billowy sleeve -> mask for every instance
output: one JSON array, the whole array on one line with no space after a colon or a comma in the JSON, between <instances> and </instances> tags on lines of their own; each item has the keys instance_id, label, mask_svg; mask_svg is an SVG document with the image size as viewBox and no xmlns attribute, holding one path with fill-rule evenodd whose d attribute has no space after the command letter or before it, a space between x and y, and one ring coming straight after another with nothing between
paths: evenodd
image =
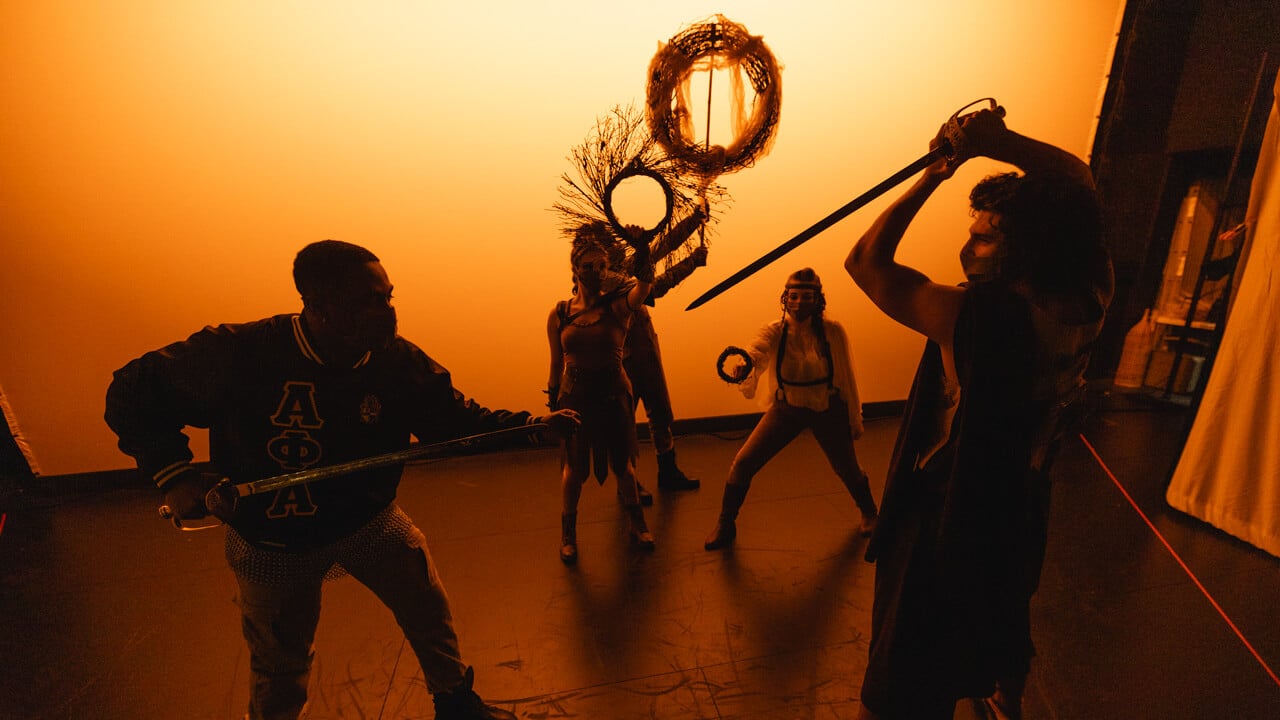
<instances>
[{"instance_id":1,"label":"billowy sleeve","mask_svg":"<svg viewBox=\"0 0 1280 720\"><path fill-rule=\"evenodd\" d=\"M833 383L848 406L850 426L855 436L859 436L864 432L861 403L857 387L852 354L846 332L840 323L828 320L826 324L826 336L831 347L834 379Z\"/></svg>"},{"instance_id":2,"label":"billowy sleeve","mask_svg":"<svg viewBox=\"0 0 1280 720\"><path fill-rule=\"evenodd\" d=\"M782 322L775 322L761 328L753 342L746 349L752 361L752 373L739 385L739 389L748 400L760 396L760 405L766 408L771 405L775 390L772 370L781 336Z\"/></svg>"}]
</instances>

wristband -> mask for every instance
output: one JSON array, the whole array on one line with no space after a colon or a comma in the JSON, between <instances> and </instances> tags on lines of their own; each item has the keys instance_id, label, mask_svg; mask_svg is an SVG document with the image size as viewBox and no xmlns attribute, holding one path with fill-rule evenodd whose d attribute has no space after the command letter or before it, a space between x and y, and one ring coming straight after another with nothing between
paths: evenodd
<instances>
[{"instance_id":1,"label":"wristband","mask_svg":"<svg viewBox=\"0 0 1280 720\"><path fill-rule=\"evenodd\" d=\"M655 277L655 269L653 263L648 262L638 264L634 271L634 276L638 281L653 284Z\"/></svg>"}]
</instances>

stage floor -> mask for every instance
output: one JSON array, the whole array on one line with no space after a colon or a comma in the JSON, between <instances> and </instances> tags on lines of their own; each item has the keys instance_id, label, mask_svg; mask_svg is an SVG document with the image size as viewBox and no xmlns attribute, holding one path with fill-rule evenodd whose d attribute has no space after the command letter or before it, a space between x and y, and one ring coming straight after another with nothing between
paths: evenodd
<instances>
[{"instance_id":1,"label":"stage floor","mask_svg":"<svg viewBox=\"0 0 1280 720\"><path fill-rule=\"evenodd\" d=\"M701 545L718 512L725 473L744 433L678 437L679 464L704 482L700 491L657 493L652 447L642 444L641 478L657 495L647 517L659 543L652 554L630 548L612 482L585 488L580 509L580 564L567 568L559 561L558 455L550 448L441 460L407 469L399 502L423 530L451 599L464 659L475 667L479 694L523 718L748 720L853 718L866 659L874 566L864 562L856 508L808 434L793 443L757 477L740 517L738 543L730 552L705 552ZM1050 547L1032 618L1039 655L1028 687L1027 719L1280 718L1280 686L1271 670L1280 667L1280 561L1167 507L1162 492L1185 425L1185 409L1140 404L1104 412L1065 447L1056 469ZM45 497L28 493L9 507L0 530L0 719L240 718L247 699L247 659L234 603L235 585L222 557L222 530L182 534L157 518L153 491L122 489ZM311 718L430 719L434 713L415 660L388 611L349 577L327 585L311 686ZM899 421L872 420L857 448L878 499ZM1126 498L1121 485L1150 519L1158 535Z\"/></svg>"}]
</instances>

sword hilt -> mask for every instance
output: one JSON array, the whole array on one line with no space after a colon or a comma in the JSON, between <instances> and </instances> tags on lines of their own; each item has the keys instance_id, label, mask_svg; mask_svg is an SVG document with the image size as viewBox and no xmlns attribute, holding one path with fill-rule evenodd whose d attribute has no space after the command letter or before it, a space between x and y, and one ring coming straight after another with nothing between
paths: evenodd
<instances>
[{"instance_id":1,"label":"sword hilt","mask_svg":"<svg viewBox=\"0 0 1280 720\"><path fill-rule=\"evenodd\" d=\"M204 499L204 503L210 514L224 522L229 522L235 513L240 493L236 487L229 478L224 478L207 492Z\"/></svg>"},{"instance_id":2,"label":"sword hilt","mask_svg":"<svg viewBox=\"0 0 1280 720\"><path fill-rule=\"evenodd\" d=\"M195 525L183 522L183 519L176 514L169 505L164 504L158 507L158 513L161 518L172 523L175 528L184 532L192 532L212 529L222 525L221 521Z\"/></svg>"},{"instance_id":3,"label":"sword hilt","mask_svg":"<svg viewBox=\"0 0 1280 720\"><path fill-rule=\"evenodd\" d=\"M956 111L943 126L943 144L942 149L948 160L969 156L968 147L968 141L962 126L963 120L983 110L990 110L1003 119L1006 110L996 102L995 98L987 97L972 102ZM981 103L988 103L987 107L969 112L965 112Z\"/></svg>"}]
</instances>

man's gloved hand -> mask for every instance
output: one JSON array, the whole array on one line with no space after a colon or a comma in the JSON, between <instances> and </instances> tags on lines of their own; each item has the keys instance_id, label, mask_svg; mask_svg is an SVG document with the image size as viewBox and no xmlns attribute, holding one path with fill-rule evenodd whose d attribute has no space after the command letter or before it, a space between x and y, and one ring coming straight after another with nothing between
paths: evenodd
<instances>
[{"instance_id":1,"label":"man's gloved hand","mask_svg":"<svg viewBox=\"0 0 1280 720\"><path fill-rule=\"evenodd\" d=\"M210 514L205 499L208 492L222 480L221 476L215 473L203 472L191 468L176 476L164 486L164 503L179 520L191 520L205 518Z\"/></svg>"}]
</instances>

